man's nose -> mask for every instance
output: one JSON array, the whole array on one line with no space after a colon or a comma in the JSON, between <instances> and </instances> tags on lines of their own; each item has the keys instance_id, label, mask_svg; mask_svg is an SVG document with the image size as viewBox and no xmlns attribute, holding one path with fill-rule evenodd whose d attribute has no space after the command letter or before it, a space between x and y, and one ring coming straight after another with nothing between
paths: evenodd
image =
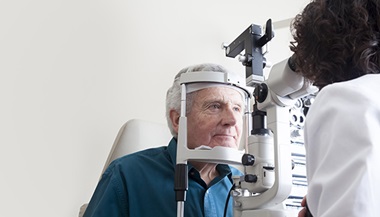
<instances>
[{"instance_id":1,"label":"man's nose","mask_svg":"<svg viewBox=\"0 0 380 217\"><path fill-rule=\"evenodd\" d=\"M232 125L230 126L236 125L237 121L237 113L234 109L229 107L230 108L226 108L223 113L222 120L223 125Z\"/></svg>"}]
</instances>

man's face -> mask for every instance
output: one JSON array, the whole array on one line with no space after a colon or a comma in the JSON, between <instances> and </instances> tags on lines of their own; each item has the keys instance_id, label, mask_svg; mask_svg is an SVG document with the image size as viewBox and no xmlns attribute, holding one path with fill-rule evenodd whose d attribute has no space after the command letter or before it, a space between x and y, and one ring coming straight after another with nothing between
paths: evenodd
<instances>
[{"instance_id":1,"label":"man's face","mask_svg":"<svg viewBox=\"0 0 380 217\"><path fill-rule=\"evenodd\" d=\"M244 111L244 105L242 96L238 91L228 87L211 87L199 91L194 95L192 108L187 115L188 131L188 148L195 148L201 145L205 145L210 147L221 146L238 148L239 146L241 136L243 115Z\"/></svg>"}]
</instances>

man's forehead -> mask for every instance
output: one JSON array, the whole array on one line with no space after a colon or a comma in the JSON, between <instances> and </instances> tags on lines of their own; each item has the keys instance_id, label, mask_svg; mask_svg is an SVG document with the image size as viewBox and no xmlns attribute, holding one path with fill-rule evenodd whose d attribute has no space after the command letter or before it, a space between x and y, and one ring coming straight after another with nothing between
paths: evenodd
<instances>
[{"instance_id":1,"label":"man's forehead","mask_svg":"<svg viewBox=\"0 0 380 217\"><path fill-rule=\"evenodd\" d=\"M227 87L235 90L239 92L242 96L244 98L248 97L248 95L246 91L241 88L233 85L217 83L210 83L204 82L206 83L201 82L199 83L192 83L187 85L186 88L187 88L186 91L188 93L196 92L202 90L214 87L220 88L218 87Z\"/></svg>"},{"instance_id":2,"label":"man's forehead","mask_svg":"<svg viewBox=\"0 0 380 217\"><path fill-rule=\"evenodd\" d=\"M212 87L203 89L196 92L196 96L198 97L198 100L210 102L215 101L226 102L231 102L235 104L242 104L244 103L244 99L241 93L237 90L232 88L219 86L220 87Z\"/></svg>"}]
</instances>

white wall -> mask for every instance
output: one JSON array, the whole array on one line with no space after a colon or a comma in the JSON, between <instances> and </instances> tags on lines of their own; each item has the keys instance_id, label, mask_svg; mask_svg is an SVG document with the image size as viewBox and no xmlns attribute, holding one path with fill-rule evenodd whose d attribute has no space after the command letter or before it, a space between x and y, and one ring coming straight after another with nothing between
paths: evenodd
<instances>
[{"instance_id":1,"label":"white wall","mask_svg":"<svg viewBox=\"0 0 380 217\"><path fill-rule=\"evenodd\" d=\"M242 0L238 1L220 0L197 0L189 1L167 0L158 1L104 0L2 0L0 4L0 169L0 216L12 217L31 216L45 217L49 216L62 217L77 216L79 207L90 199L109 151L119 129L124 122L132 118L139 118L164 123L164 101L166 90L171 83L173 77L181 68L195 63L212 62L219 63L231 69L244 72L244 67L234 59L226 58L220 47L222 42L231 42L252 23L263 25L269 17L276 21L294 17L308 1L304 0ZM273 64L290 55L288 47L291 38L287 27L276 31L276 35L271 44L271 52L267 57Z\"/></svg>"}]
</instances>

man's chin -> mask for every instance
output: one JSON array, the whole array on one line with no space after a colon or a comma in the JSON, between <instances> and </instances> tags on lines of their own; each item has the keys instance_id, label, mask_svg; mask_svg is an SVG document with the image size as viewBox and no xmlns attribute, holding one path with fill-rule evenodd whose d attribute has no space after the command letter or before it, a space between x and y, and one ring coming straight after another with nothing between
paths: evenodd
<instances>
[{"instance_id":1,"label":"man's chin","mask_svg":"<svg viewBox=\"0 0 380 217\"><path fill-rule=\"evenodd\" d=\"M236 148L234 149L238 148L238 146L235 141L218 141L214 143L213 143L212 147L219 146L223 147Z\"/></svg>"}]
</instances>

